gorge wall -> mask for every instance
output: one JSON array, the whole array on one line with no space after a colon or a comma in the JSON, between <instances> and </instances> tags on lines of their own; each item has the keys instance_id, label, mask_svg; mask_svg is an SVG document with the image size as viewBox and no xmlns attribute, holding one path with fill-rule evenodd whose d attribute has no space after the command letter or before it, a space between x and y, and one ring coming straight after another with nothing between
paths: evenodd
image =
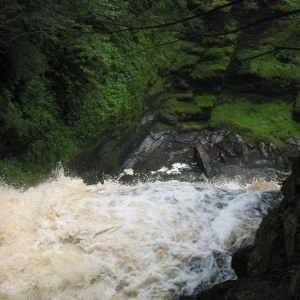
<instances>
[{"instance_id":1,"label":"gorge wall","mask_svg":"<svg viewBox=\"0 0 300 300\"><path fill-rule=\"evenodd\" d=\"M67 165L70 173L88 178L96 177L100 174L118 174L123 163L149 134L174 130L181 132L199 131L203 129L222 128L234 129L247 142L260 140L283 147L283 139L290 137L299 138L300 125L292 120L292 109L299 90L300 57L299 52L299 0L266 1L262 0L212 1L208 3L196 0L186 1L143 1L118 3L90 1L85 6L81 1L45 2L47 9L40 3L27 4L20 0L13 0L2 14L8 25L0 27L0 60L3 66L0 72L0 137L2 142L0 149L0 175L3 180L10 183L26 182L31 185L48 176L58 162ZM293 119L297 120L298 103L294 104ZM48 30L41 30L37 26L42 19L41 27Z\"/></svg>"},{"instance_id":2,"label":"gorge wall","mask_svg":"<svg viewBox=\"0 0 300 300\"><path fill-rule=\"evenodd\" d=\"M294 9L285 1L274 2L256 1L245 1L188 22L181 27L177 36L180 40L168 47L168 56L165 61L157 70L157 74L150 82L143 105L143 116L145 121L138 130L133 132L128 129L113 141L106 143L102 136L88 149L83 149L75 159L73 165L81 175L94 172L116 173L120 172L120 163L134 152L139 147L139 143L150 133L175 131L182 132L199 132L205 128L226 128L233 129L246 141L257 142L262 141L284 147L283 139L292 136L298 138L300 126L292 120L292 108L294 104L293 118L297 120L297 107L295 103L299 89L300 57L299 52L286 49L299 43L293 39L299 34L295 27L298 17L293 15L280 18L273 17ZM268 22L259 22L271 18ZM236 32L236 28L245 28ZM282 47L278 52L275 47Z\"/></svg>"}]
</instances>

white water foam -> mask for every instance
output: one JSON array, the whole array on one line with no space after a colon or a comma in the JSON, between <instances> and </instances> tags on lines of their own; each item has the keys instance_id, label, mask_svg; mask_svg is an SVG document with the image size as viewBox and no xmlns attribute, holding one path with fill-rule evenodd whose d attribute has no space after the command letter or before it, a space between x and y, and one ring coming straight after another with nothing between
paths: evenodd
<instances>
[{"instance_id":1,"label":"white water foam","mask_svg":"<svg viewBox=\"0 0 300 300\"><path fill-rule=\"evenodd\" d=\"M198 184L182 183L176 181L145 183L134 186L126 186L111 182L107 182L103 185L86 186L81 180L68 178L61 175L58 179L20 193L12 188L1 187L0 206L0 299L85 299L117 300L138 299L172 299L173 295L190 294L200 284L208 285L218 281L233 278L234 274L230 267L230 251L252 237L260 222L262 216L272 204L268 197L264 197L262 192L248 190L244 191L228 190Z\"/></svg>"},{"instance_id":2,"label":"white water foam","mask_svg":"<svg viewBox=\"0 0 300 300\"><path fill-rule=\"evenodd\" d=\"M190 169L190 166L187 164L178 163L174 163L173 165L172 163L172 167L171 169L167 169L169 168L163 166L162 168L156 171L151 171L151 174L155 174L159 172L165 173L163 172L165 172L170 175L171 174L181 174L181 169Z\"/></svg>"}]
</instances>

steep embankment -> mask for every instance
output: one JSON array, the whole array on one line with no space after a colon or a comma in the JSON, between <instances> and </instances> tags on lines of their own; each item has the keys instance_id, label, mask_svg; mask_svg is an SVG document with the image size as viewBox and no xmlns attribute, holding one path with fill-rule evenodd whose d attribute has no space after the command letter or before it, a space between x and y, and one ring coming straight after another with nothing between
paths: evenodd
<instances>
[{"instance_id":1,"label":"steep embankment","mask_svg":"<svg viewBox=\"0 0 300 300\"><path fill-rule=\"evenodd\" d=\"M299 231L300 223L300 156L295 161L291 175L283 182L282 189L284 196L283 200L277 208L269 212L267 216L262 220L256 235L254 245L241 249L233 255L232 261L232 265L238 277L236 281L232 280L219 284L208 290L202 292L194 297L181 297L185 299L210 300L240 299L265 299L296 299L300 291L300 287L299 283L300 277L300 250L299 252L300 235Z\"/></svg>"},{"instance_id":2,"label":"steep embankment","mask_svg":"<svg viewBox=\"0 0 300 300\"><path fill-rule=\"evenodd\" d=\"M9 27L0 26L1 36L9 38L0 39L0 60L3 66L0 72L0 176L9 182L18 183L24 181L33 184L37 178L36 174L51 170L58 162L69 163L69 167L82 177L94 179L104 173L118 173L121 164L149 133L176 129L182 132L200 131L204 128L232 128L248 142L259 140L282 146L282 139L292 136L299 139L300 125L291 119L292 107L298 93L300 68L298 14L294 13L300 6L299 0L286 1L240 0L231 5L230 1L216 0L205 3L201 1L138 1L121 5L114 2L80 1L67 1L53 5L53 1L46 1L47 10L39 3L24 4L21 0L14 0L2 14ZM294 118L297 119L298 103L294 108Z\"/></svg>"}]
</instances>

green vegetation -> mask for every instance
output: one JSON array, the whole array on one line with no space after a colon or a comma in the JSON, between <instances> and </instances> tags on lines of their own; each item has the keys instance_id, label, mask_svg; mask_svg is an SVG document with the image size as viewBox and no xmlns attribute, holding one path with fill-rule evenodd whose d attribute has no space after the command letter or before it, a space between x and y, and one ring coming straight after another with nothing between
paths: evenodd
<instances>
[{"instance_id":1,"label":"green vegetation","mask_svg":"<svg viewBox=\"0 0 300 300\"><path fill-rule=\"evenodd\" d=\"M199 131L207 127L207 124L202 122L191 121L189 122L184 122L180 123L177 125L180 130L184 132Z\"/></svg>"},{"instance_id":2,"label":"green vegetation","mask_svg":"<svg viewBox=\"0 0 300 300\"><path fill-rule=\"evenodd\" d=\"M159 110L162 118L167 124L159 124L157 128L167 128L171 124L184 131L200 130L206 126L209 112L213 110L209 126L232 126L249 138L276 139L279 144L281 138L291 135L298 137L298 125L290 119L290 105L282 102L266 103L264 98L258 98L261 106L245 101L233 101L240 95L232 97L224 88L235 50L237 59L243 59L269 51L278 46L298 46L299 37L298 14L292 18L276 20L254 37L249 35L246 43L240 39L244 32L221 35L226 31L234 30L242 25L231 6L206 15L168 26L164 24L206 12L221 5L228 4L228 0L215 0L208 3L199 0L185 1L156 1L140 0L133 3L126 1L48 0L42 1L0 0L1 23L0 28L0 139L0 177L7 182L26 182L31 184L39 179L42 173L48 174L58 162L68 162L79 150L95 148L103 137L111 137L118 153L122 151L116 143L121 140L124 132L138 132L142 113L145 106ZM300 62L299 51L284 50L259 57L239 66L243 71L272 83L285 87L299 84ZM299 0L281 0L270 6L270 11L287 11L300 6ZM249 0L243 2L241 14L252 13L260 7L255 1ZM111 141L106 141L99 153L104 157Z\"/></svg>"},{"instance_id":3,"label":"green vegetation","mask_svg":"<svg viewBox=\"0 0 300 300\"><path fill-rule=\"evenodd\" d=\"M299 92L295 102L295 104L294 108L296 109L300 109L300 92Z\"/></svg>"},{"instance_id":4,"label":"green vegetation","mask_svg":"<svg viewBox=\"0 0 300 300\"><path fill-rule=\"evenodd\" d=\"M228 57L222 57L222 58L218 60L206 61L202 63L197 64L193 71L190 74L192 78L197 79L203 79L212 77L220 75L225 71L229 64L230 58Z\"/></svg>"},{"instance_id":5,"label":"green vegetation","mask_svg":"<svg viewBox=\"0 0 300 300\"><path fill-rule=\"evenodd\" d=\"M265 141L275 141L279 146L282 145L281 139L291 136L298 138L300 138L300 124L295 122L291 118L292 105L282 101L278 101L273 103L255 104L243 100L230 104L217 106L212 113L209 125L215 127L221 127L223 126L236 129L237 133L241 134L246 140L256 140L261 139Z\"/></svg>"},{"instance_id":6,"label":"green vegetation","mask_svg":"<svg viewBox=\"0 0 300 300\"><path fill-rule=\"evenodd\" d=\"M274 77L278 76L287 77L290 79L294 79L298 80L299 79L300 69L300 56L296 58L297 61L292 64L293 63L287 63L279 61L276 57L268 55L269 56L265 56L262 58L258 58L250 62L250 71L260 76L268 79Z\"/></svg>"},{"instance_id":7,"label":"green vegetation","mask_svg":"<svg viewBox=\"0 0 300 300\"><path fill-rule=\"evenodd\" d=\"M202 110L200 108L196 106L194 102L187 102L178 100L174 98L172 98L167 101L165 105L165 109L163 111L164 114L172 113L179 114L193 114L200 111Z\"/></svg>"},{"instance_id":8,"label":"green vegetation","mask_svg":"<svg viewBox=\"0 0 300 300\"><path fill-rule=\"evenodd\" d=\"M197 107L202 108L211 108L215 105L217 98L216 96L212 95L198 95L193 98L193 99Z\"/></svg>"},{"instance_id":9,"label":"green vegetation","mask_svg":"<svg viewBox=\"0 0 300 300\"><path fill-rule=\"evenodd\" d=\"M133 131L138 130L144 99L147 95L155 95L171 85L158 75L160 68L169 68L178 52L179 45L172 43L176 36L168 32L155 30L131 32L106 33L118 29L112 22L126 22L130 20L130 25L141 26L142 22L129 11L126 3L121 4L113 1L42 1L30 1L26 4L21 0L6 1L0 0L1 12L4 21L0 27L0 60L2 65L0 81L0 159L1 163L0 176L8 182L27 182L32 184L31 177L39 178L41 173L48 173L59 161L66 162L75 155L79 148L93 148L101 135L108 135L118 141L122 131L129 129ZM168 8L173 4L165 1L163 6L160 2L156 8L157 13L168 11L174 16L177 12ZM142 4L145 19L151 13L153 7ZM165 47L154 47L161 42L167 43ZM154 19L148 25L157 23Z\"/></svg>"}]
</instances>

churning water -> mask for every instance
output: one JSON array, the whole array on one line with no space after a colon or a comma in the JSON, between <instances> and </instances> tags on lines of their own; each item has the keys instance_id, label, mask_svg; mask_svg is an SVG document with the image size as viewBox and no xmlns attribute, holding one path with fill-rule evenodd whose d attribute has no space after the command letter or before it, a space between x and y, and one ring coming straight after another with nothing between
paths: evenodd
<instances>
[{"instance_id":1,"label":"churning water","mask_svg":"<svg viewBox=\"0 0 300 300\"><path fill-rule=\"evenodd\" d=\"M147 183L128 186L109 181L102 184L87 186L79 179L73 179L60 175L57 179L22 192L2 186L0 200L0 299L60 299L64 300L83 299L117 300L138 299L174 299L175 295L191 294L198 285L208 286L216 282L235 277L230 267L230 255L233 250L252 239L263 215L280 200L277 193L258 191L261 185L265 189L278 189L276 185L262 181L245 190L233 185L228 188L174 181Z\"/></svg>"}]
</instances>

